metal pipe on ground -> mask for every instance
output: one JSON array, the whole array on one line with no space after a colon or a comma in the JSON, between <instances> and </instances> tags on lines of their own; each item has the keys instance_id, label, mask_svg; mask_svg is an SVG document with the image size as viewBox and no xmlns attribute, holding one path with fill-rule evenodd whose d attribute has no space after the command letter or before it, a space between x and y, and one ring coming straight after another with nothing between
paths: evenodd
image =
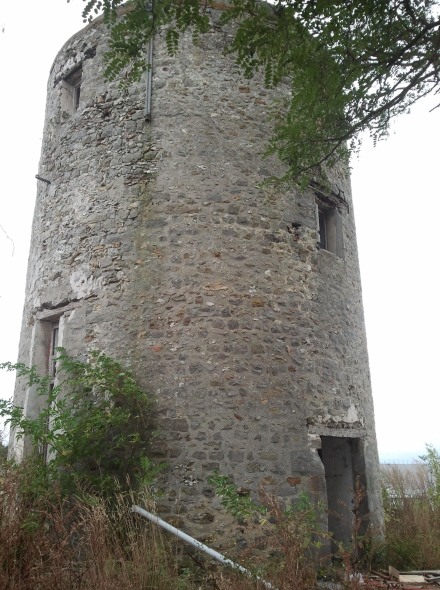
<instances>
[{"instance_id":1,"label":"metal pipe on ground","mask_svg":"<svg viewBox=\"0 0 440 590\"><path fill-rule=\"evenodd\" d=\"M259 581L269 590L277 590L274 586L265 580L258 576L254 576L249 570L227 558L220 553L216 551L168 523L157 516L136 505L132 505L131 511L137 513L163 528L189 544L202 551L223 564L231 567L250 577L253 577Z\"/></svg>"}]
</instances>

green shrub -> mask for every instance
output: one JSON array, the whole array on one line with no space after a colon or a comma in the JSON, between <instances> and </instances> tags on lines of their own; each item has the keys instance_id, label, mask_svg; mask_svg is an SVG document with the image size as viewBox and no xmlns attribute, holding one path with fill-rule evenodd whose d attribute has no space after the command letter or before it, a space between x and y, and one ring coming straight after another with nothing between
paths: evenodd
<instances>
[{"instance_id":1,"label":"green shrub","mask_svg":"<svg viewBox=\"0 0 440 590\"><path fill-rule=\"evenodd\" d=\"M40 376L34 367L29 368L21 364L4 363L0 367L17 371L17 376L24 379L28 387L34 387L36 394L44 400L44 409L35 417L26 416L22 407L14 405L12 401L0 401L0 414L15 432L16 439L30 437L34 452L33 460L37 466L35 485L39 486L39 479L58 482L63 492L71 494L79 492L112 494L115 489L124 489L145 478L145 471L154 469L147 456L154 430L154 403L152 397L139 387L130 371L124 368L114 359L95 351L90 352L88 362L72 359L63 349L58 349L56 385L51 387L49 376Z\"/></svg>"}]
</instances>

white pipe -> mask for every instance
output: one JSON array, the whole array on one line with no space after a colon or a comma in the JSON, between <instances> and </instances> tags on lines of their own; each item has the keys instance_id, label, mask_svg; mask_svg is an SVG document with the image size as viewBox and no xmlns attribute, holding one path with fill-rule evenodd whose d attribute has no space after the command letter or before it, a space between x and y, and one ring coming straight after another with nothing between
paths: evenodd
<instances>
[{"instance_id":1,"label":"white pipe","mask_svg":"<svg viewBox=\"0 0 440 590\"><path fill-rule=\"evenodd\" d=\"M228 565L246 575L250 577L254 577L261 582L269 590L276 590L276 588L269 583L258 576L254 576L249 570L227 558L218 552L214 550L180 530L164 521L160 518L143 509L136 505L132 505L131 511L138 513L171 533L195 547L203 551L215 559L226 565Z\"/></svg>"}]
</instances>

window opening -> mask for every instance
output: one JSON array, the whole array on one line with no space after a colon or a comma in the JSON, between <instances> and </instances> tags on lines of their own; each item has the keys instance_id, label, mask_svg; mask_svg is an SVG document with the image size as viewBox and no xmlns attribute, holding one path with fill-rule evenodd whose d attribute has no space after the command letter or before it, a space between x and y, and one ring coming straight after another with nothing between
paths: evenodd
<instances>
[{"instance_id":1,"label":"window opening","mask_svg":"<svg viewBox=\"0 0 440 590\"><path fill-rule=\"evenodd\" d=\"M49 364L48 371L52 382L56 381L55 380L56 374L56 363L57 353L59 334L59 323L52 325L51 341L50 346Z\"/></svg>"},{"instance_id":2,"label":"window opening","mask_svg":"<svg viewBox=\"0 0 440 590\"><path fill-rule=\"evenodd\" d=\"M78 109L80 100L81 92L82 70L82 66L80 65L63 79L62 90L62 110L72 113Z\"/></svg>"},{"instance_id":3,"label":"window opening","mask_svg":"<svg viewBox=\"0 0 440 590\"><path fill-rule=\"evenodd\" d=\"M342 217L336 206L325 203L320 200L316 203L316 217L318 236L317 244L319 249L325 250L334 254L340 258L344 258L343 235L343 230Z\"/></svg>"},{"instance_id":4,"label":"window opening","mask_svg":"<svg viewBox=\"0 0 440 590\"><path fill-rule=\"evenodd\" d=\"M75 86L73 90L73 106L75 110L78 108L79 104L81 88L80 85L76 86Z\"/></svg>"},{"instance_id":5,"label":"window opening","mask_svg":"<svg viewBox=\"0 0 440 590\"><path fill-rule=\"evenodd\" d=\"M55 386L56 381L57 365L56 359L58 354L57 349L59 345L59 322L51 324L49 347L49 352L47 362L47 372L50 378L49 385L49 392L52 392ZM47 442L40 445L39 451L44 460L48 461L49 449ZM44 427L47 434L50 428L49 417L48 415Z\"/></svg>"},{"instance_id":6,"label":"window opening","mask_svg":"<svg viewBox=\"0 0 440 590\"><path fill-rule=\"evenodd\" d=\"M326 211L320 206L318 206L318 219L319 247L322 249L328 250L327 233L327 218Z\"/></svg>"},{"instance_id":7,"label":"window opening","mask_svg":"<svg viewBox=\"0 0 440 590\"><path fill-rule=\"evenodd\" d=\"M48 394L57 385L57 364L55 359L59 356L56 349L63 345L65 318L65 313L70 311L75 306L69 305L64 306L59 305L57 309L46 309L36 314L36 319L32 329L30 349L28 364L35 367L39 374L48 376ZM24 415L30 419L36 418L47 409L48 398L43 395L39 395L37 384L31 384L22 390L17 390L17 402L23 406ZM36 448L32 437L26 436L18 441L16 433L12 433L13 438L11 442L15 457L19 459L27 456L31 453L38 451L46 458L50 458L52 449L42 448ZM47 424L48 429L52 424Z\"/></svg>"}]
</instances>

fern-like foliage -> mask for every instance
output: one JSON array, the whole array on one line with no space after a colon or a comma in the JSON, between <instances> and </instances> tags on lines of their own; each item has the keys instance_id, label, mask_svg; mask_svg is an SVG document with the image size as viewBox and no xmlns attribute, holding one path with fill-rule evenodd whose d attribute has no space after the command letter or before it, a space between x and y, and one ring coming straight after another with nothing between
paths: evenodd
<instances>
[{"instance_id":1,"label":"fern-like foliage","mask_svg":"<svg viewBox=\"0 0 440 590\"><path fill-rule=\"evenodd\" d=\"M269 152L276 153L287 166L286 180L308 180L325 176L325 169L359 149L362 134L367 130L376 142L387 136L391 119L409 110L412 104L427 94L440 92L440 6L436 0L366 0L359 2L316 0L277 0L274 4L258 0L229 0L224 4L212 4L222 9L221 24L232 27L232 36L227 52L234 55L246 78L252 78L258 70L263 72L264 84L269 88L285 83L290 90L283 103L278 103L274 109L274 127ZM139 79L148 66L145 60L147 41L157 32L164 29L168 51L172 56L177 53L180 35L190 29L195 43L209 28L209 0L133 0L121 8L122 0L86 0L83 16L86 21L101 10L111 31L110 51L107 57L106 75L111 79L123 75L124 84Z\"/></svg>"}]
</instances>

